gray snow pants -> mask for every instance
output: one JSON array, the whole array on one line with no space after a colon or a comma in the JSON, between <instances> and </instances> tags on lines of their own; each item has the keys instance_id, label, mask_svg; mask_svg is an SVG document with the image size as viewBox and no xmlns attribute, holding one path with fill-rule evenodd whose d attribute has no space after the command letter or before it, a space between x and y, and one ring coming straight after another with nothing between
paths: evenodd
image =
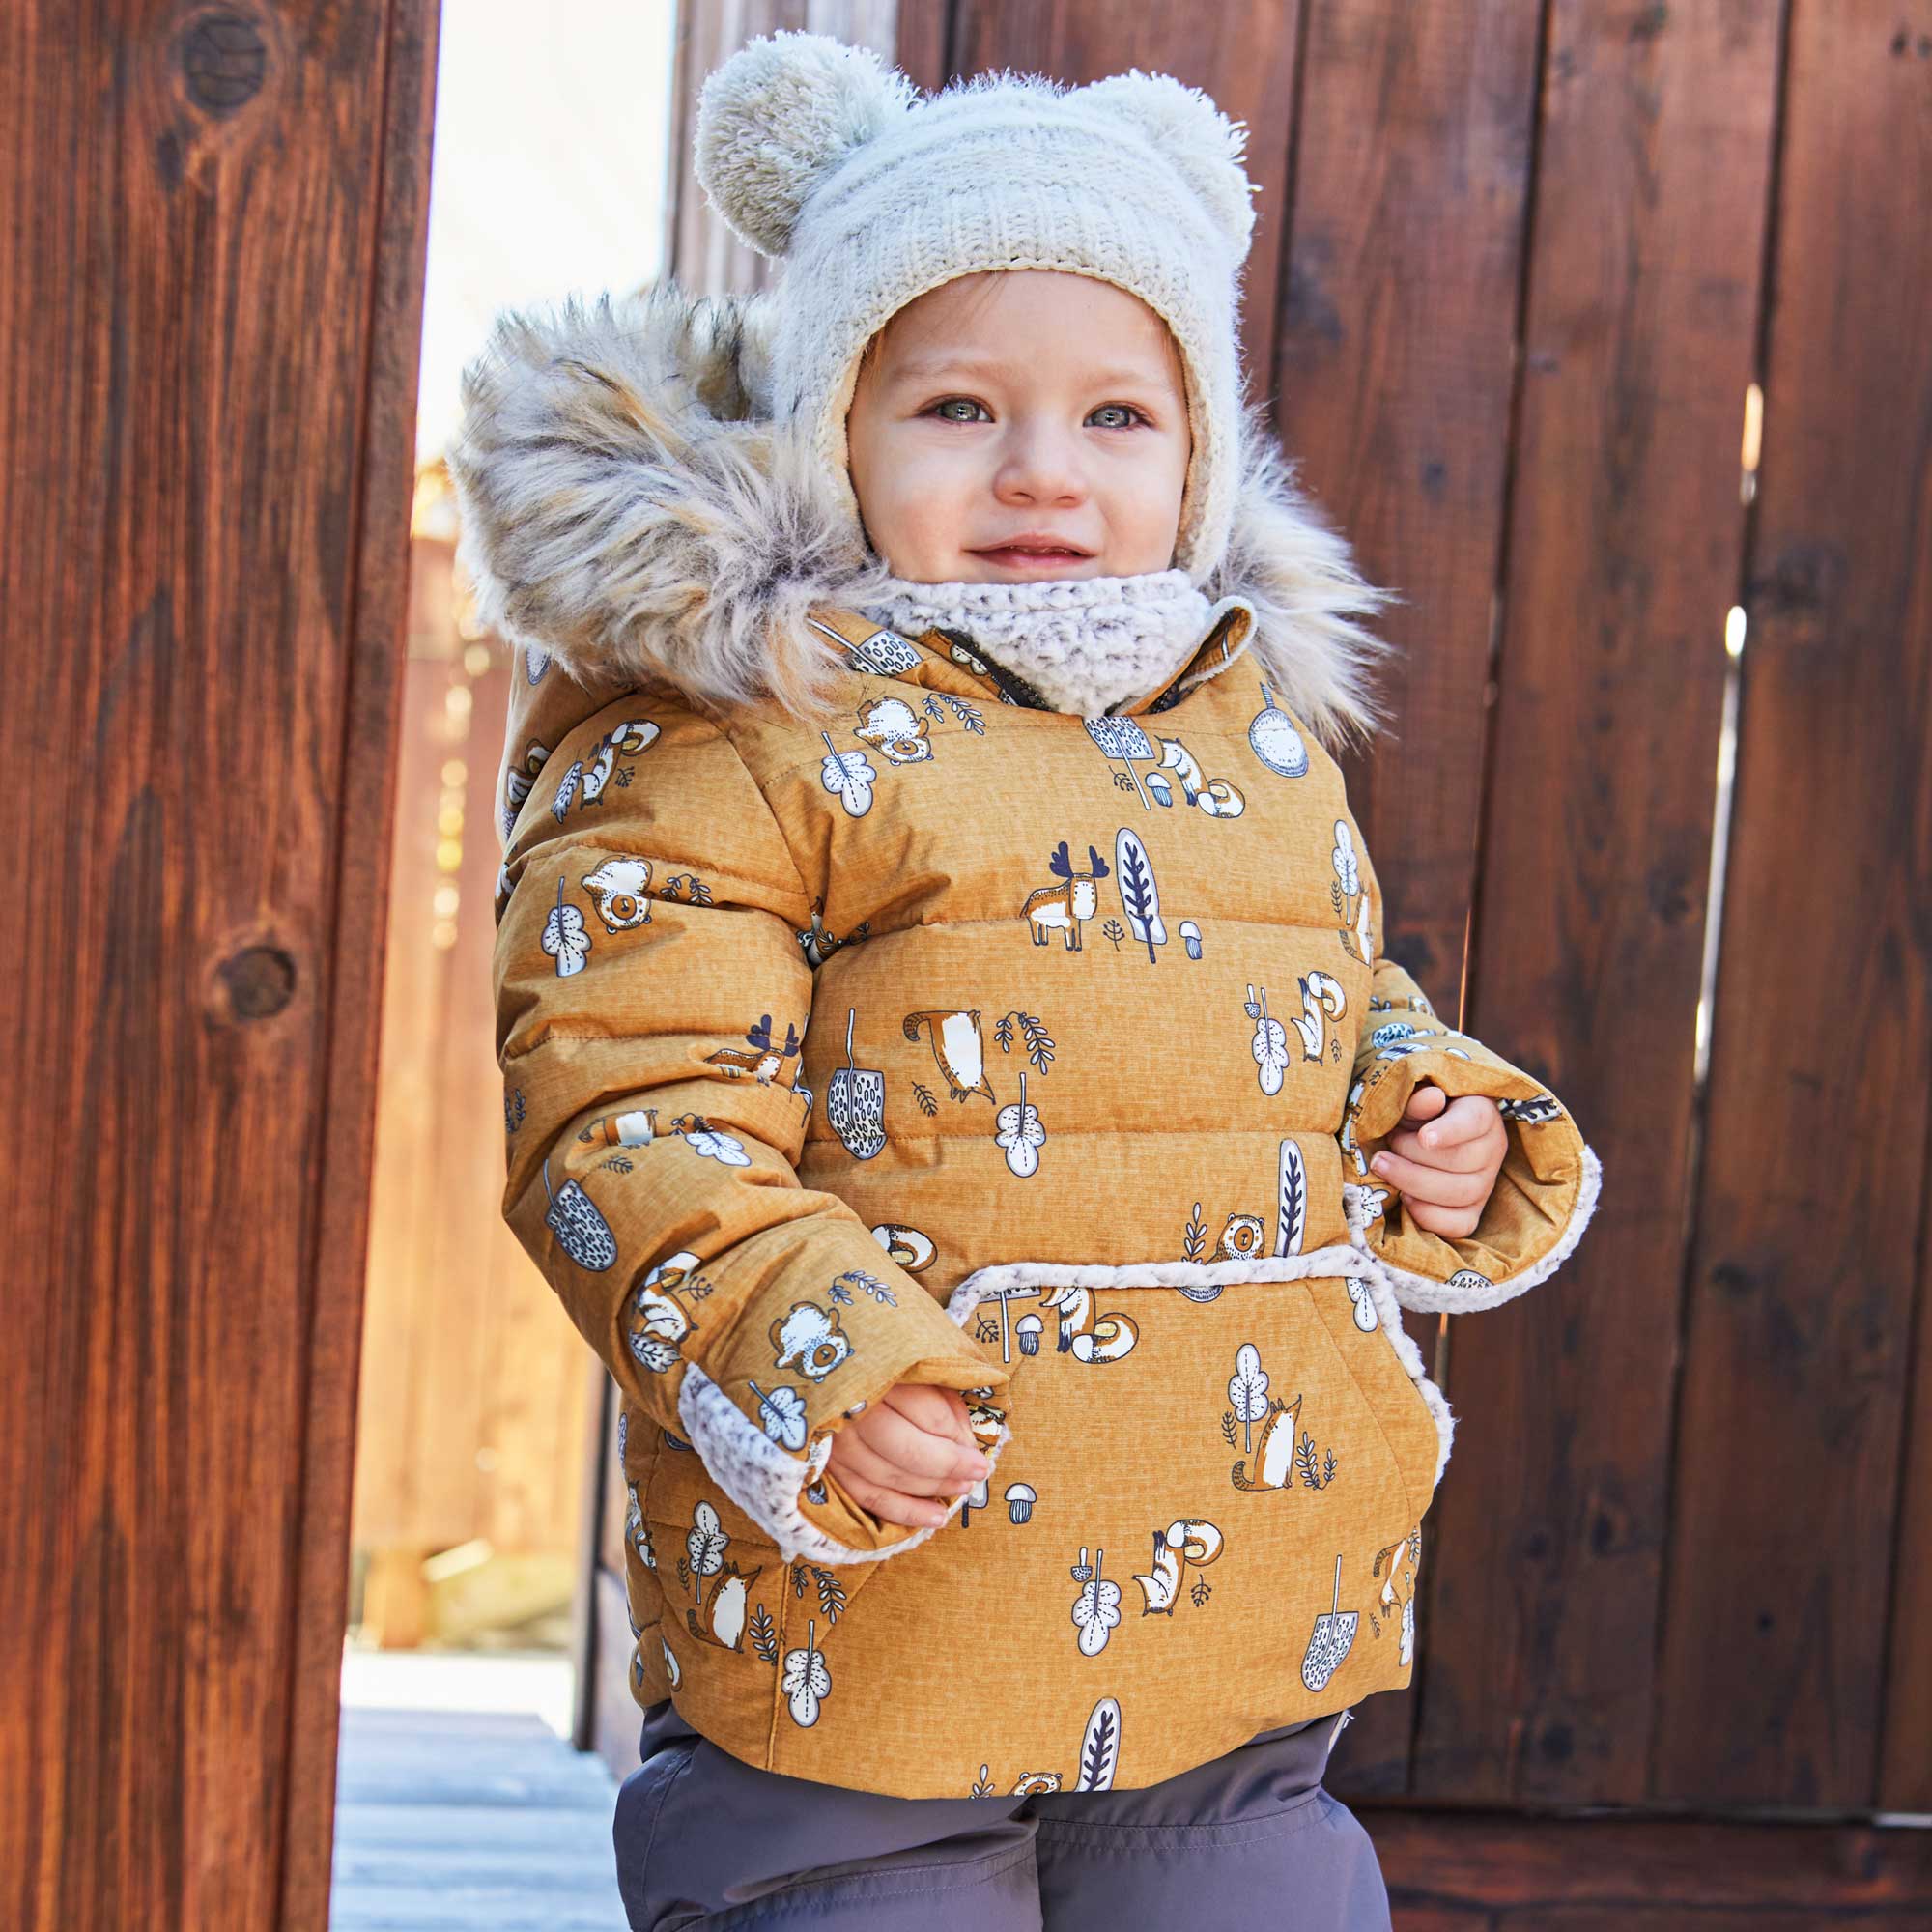
<instances>
[{"instance_id":1,"label":"gray snow pants","mask_svg":"<svg viewBox=\"0 0 1932 1932\"><path fill-rule=\"evenodd\" d=\"M689 1731L667 1699L645 1713L639 1768L620 1787L613 1828L619 1886L632 1932L832 1927L843 1932L909 1932L936 1925L973 1926L975 1932L1135 1932L1142 1927L1186 1926L1190 1932L1392 1932L1387 1895L1372 1843L1357 1818L1321 1786L1328 1755L1349 1713L1263 1733L1232 1752L1154 1785L1133 1790L919 1801L869 1794L752 1768Z\"/></svg>"}]
</instances>

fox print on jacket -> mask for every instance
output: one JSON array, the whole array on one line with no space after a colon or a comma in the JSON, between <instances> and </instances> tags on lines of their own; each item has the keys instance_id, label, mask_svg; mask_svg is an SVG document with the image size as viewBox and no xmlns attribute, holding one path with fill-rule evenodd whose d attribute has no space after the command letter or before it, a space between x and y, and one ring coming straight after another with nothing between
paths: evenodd
<instances>
[{"instance_id":1,"label":"fox print on jacket","mask_svg":"<svg viewBox=\"0 0 1932 1932\"><path fill-rule=\"evenodd\" d=\"M1600 1167L1564 1105L1537 1078L1439 1019L1420 986L1380 952L1385 908L1333 751L1370 728L1371 592L1250 422L1235 529L1197 649L1158 690L1087 720L1017 698L959 632L901 637L868 618L885 566L849 551L760 392L768 297L692 298L664 283L623 301L503 321L471 372L451 468L461 493L463 567L517 665L497 801L506 831L494 958L508 1152L504 1214L621 1390L634 1690L757 1767L904 1797L1151 1784L1225 1752L1261 1729L1330 1713L1410 1681L1424 1519L1450 1454L1453 1418L1401 1322L1402 1309L1483 1310L1548 1278L1594 1208ZM835 1433L901 1381L957 1390L995 1470L934 1529L887 1523L854 1500L827 1461ZM1453 1241L1420 1229L1366 1165L1421 1082L1496 1101L1509 1137L1502 1172L1472 1234Z\"/></svg>"}]
</instances>

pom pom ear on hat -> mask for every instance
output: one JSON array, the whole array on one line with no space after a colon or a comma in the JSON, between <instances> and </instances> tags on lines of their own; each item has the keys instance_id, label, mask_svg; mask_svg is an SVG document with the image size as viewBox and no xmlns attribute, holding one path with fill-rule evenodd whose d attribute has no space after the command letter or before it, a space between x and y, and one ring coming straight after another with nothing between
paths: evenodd
<instances>
[{"instance_id":1,"label":"pom pom ear on hat","mask_svg":"<svg viewBox=\"0 0 1932 1932\"><path fill-rule=\"evenodd\" d=\"M1130 70L1079 88L1076 98L1127 120L1178 169L1227 237L1238 260L1245 257L1256 219L1251 198L1259 186L1248 180L1243 163L1247 131L1245 124L1231 121L1207 95L1168 74Z\"/></svg>"},{"instance_id":2,"label":"pom pom ear on hat","mask_svg":"<svg viewBox=\"0 0 1932 1932\"><path fill-rule=\"evenodd\" d=\"M913 84L867 49L809 32L783 30L750 42L708 76L699 95L694 171L703 192L737 238L763 256L784 255L801 210L817 182L908 109L919 94Z\"/></svg>"}]
</instances>

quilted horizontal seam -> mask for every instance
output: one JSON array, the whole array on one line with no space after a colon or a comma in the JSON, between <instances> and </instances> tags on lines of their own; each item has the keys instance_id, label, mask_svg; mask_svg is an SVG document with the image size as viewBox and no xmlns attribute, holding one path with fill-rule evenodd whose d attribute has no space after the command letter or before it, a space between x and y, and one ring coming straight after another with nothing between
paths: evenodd
<instances>
[{"instance_id":1,"label":"quilted horizontal seam","mask_svg":"<svg viewBox=\"0 0 1932 1932\"><path fill-rule=\"evenodd\" d=\"M1091 1127L1065 1126L1055 1128L1056 1136L1088 1138L1144 1136L1170 1138L1179 1135L1207 1138L1218 1137L1247 1140L1271 1132L1284 1136L1321 1140L1334 1139L1339 1130L1319 1126L1297 1128L1274 1123L1261 1123L1250 1127L1217 1128L1176 1126ZM977 1143L987 1139L983 1131L922 1134L894 1130L887 1138L894 1143L953 1141ZM837 1134L810 1137L805 1144L808 1149L841 1146Z\"/></svg>"},{"instance_id":2,"label":"quilted horizontal seam","mask_svg":"<svg viewBox=\"0 0 1932 1932\"><path fill-rule=\"evenodd\" d=\"M1171 727L1163 734L1157 727L1148 733L1155 739L1163 735L1175 737L1185 736L1190 740L1201 741L1215 738L1225 739L1251 753L1252 749L1247 734L1248 727L1231 722L1224 724L1211 724L1204 720L1198 723L1187 723L1184 731L1179 724ZM782 765L761 776L754 767L742 747L737 746L734 739L734 748L756 782L762 785L774 785L800 771L818 768L823 762L825 754L822 751ZM987 706L1005 717L1020 708L1003 705L995 696ZM920 765L937 764L941 761L936 758L918 760ZM1171 712L1150 715L1166 719L1174 716ZM1256 770L1266 776L1273 776L1259 765L1257 760ZM1071 714L1050 713L1045 715L1070 718ZM1133 720L1147 728L1144 717ZM912 769L912 767L890 767L890 761L886 761L891 769ZM1101 756L1095 746L1094 753L1097 759ZM888 684L895 683L891 679L883 679ZM1069 733L1069 742L1076 742ZM923 690L927 687L912 687Z\"/></svg>"},{"instance_id":3,"label":"quilted horizontal seam","mask_svg":"<svg viewBox=\"0 0 1932 1932\"><path fill-rule=\"evenodd\" d=\"M1010 1849L974 1859L952 1860L881 1872L851 1871L794 1881L721 1915L708 1915L704 1923L722 1932L736 1924L764 1926L791 1919L795 1912L801 1918L821 1919L829 1908L859 1899L876 1897L907 1898L941 1891L956 1894L962 1889L990 1883L1034 1857L1034 1843L1029 1838ZM957 1874L932 1883L937 1874Z\"/></svg>"},{"instance_id":4,"label":"quilted horizontal seam","mask_svg":"<svg viewBox=\"0 0 1932 1932\"><path fill-rule=\"evenodd\" d=\"M981 917L964 917L924 921L867 933L864 939L842 942L836 952L844 952L848 946L864 947L885 938L949 926L1002 925L1026 923L1024 914L1018 912L1008 915ZM1258 927L1273 933L1302 931L1331 935L1341 930L1333 920L1322 923L1253 918L1234 913L1212 913L1205 916L1213 925L1234 924ZM1085 949L1063 948L1061 952ZM1052 951L1051 947L1041 947L1042 952Z\"/></svg>"}]
</instances>

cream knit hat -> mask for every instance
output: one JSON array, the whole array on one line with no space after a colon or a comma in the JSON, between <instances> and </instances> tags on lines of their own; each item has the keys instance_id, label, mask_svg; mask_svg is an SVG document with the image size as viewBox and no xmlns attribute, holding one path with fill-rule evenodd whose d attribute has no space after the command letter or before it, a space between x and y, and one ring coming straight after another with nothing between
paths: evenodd
<instances>
[{"instance_id":1,"label":"cream knit hat","mask_svg":"<svg viewBox=\"0 0 1932 1932\"><path fill-rule=\"evenodd\" d=\"M730 230L757 253L783 261L768 372L773 417L806 437L857 540L864 534L847 469L846 418L864 345L898 309L939 284L984 270L1040 269L1090 274L1136 295L1169 325L1186 369L1191 450L1174 564L1199 586L1223 558L1233 520L1241 387L1237 330L1241 270L1255 219L1241 156L1247 130L1174 77L1132 71L1074 89L1039 75L979 74L926 97L869 51L817 34L782 31L752 41L706 78L698 104L695 173Z\"/></svg>"}]
</instances>

